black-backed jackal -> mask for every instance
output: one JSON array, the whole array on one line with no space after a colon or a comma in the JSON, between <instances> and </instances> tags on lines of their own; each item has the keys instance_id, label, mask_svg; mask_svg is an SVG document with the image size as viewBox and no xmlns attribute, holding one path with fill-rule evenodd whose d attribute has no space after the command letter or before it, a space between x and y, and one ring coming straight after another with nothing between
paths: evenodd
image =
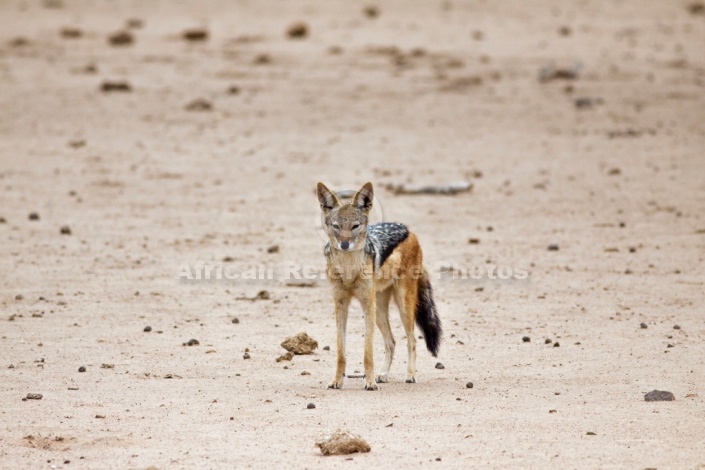
<instances>
[{"instance_id":1,"label":"black-backed jackal","mask_svg":"<svg viewBox=\"0 0 705 470\"><path fill-rule=\"evenodd\" d=\"M317 194L324 217L324 228L330 240L324 250L327 261L327 274L332 285L337 332L337 365L335 376L327 388L342 388L346 363L345 345L348 308L353 297L359 299L365 314L365 341L364 356L365 390L377 390L377 383L387 382L395 348L395 342L390 326L388 313L390 298L394 298L399 310L407 338L408 356L406 383L416 383L416 340L414 329L415 322L422 331L429 351L436 357L442 337L442 326L435 305L429 276L422 263L422 251L417 239L404 225L396 223L379 223L368 227L368 217L373 201L373 185L368 182L355 195L351 203L342 205L336 195L322 183L317 184ZM375 324L380 328L385 344L384 363L378 375L374 376L373 341Z\"/></svg>"}]
</instances>

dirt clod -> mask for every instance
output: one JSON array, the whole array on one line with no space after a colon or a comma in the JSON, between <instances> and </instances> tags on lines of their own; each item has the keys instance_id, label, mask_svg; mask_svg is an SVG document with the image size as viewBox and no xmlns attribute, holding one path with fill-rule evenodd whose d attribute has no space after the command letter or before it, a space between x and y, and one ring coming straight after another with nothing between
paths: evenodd
<instances>
[{"instance_id":1,"label":"dirt clod","mask_svg":"<svg viewBox=\"0 0 705 470\"><path fill-rule=\"evenodd\" d=\"M281 344L284 349L297 355L303 355L312 354L314 350L318 348L318 343L305 332L302 332L294 336L286 338Z\"/></svg>"},{"instance_id":2,"label":"dirt clod","mask_svg":"<svg viewBox=\"0 0 705 470\"><path fill-rule=\"evenodd\" d=\"M666 391L653 390L653 391L647 393L644 397L645 401L649 402L654 401L674 401L675 397L673 393Z\"/></svg>"},{"instance_id":3,"label":"dirt clod","mask_svg":"<svg viewBox=\"0 0 705 470\"><path fill-rule=\"evenodd\" d=\"M363 453L370 452L371 448L369 444L364 439L358 435L353 434L347 431L337 430L334 433L325 435L314 444L319 447L323 455L342 455L360 452Z\"/></svg>"},{"instance_id":4,"label":"dirt clod","mask_svg":"<svg viewBox=\"0 0 705 470\"><path fill-rule=\"evenodd\" d=\"M276 362L288 361L292 360L292 359L294 355L292 352L288 352L280 356L276 359Z\"/></svg>"},{"instance_id":5,"label":"dirt clod","mask_svg":"<svg viewBox=\"0 0 705 470\"><path fill-rule=\"evenodd\" d=\"M373 19L378 17L380 13L380 11L378 7L373 5L367 5L363 10L363 14L367 17Z\"/></svg>"}]
</instances>

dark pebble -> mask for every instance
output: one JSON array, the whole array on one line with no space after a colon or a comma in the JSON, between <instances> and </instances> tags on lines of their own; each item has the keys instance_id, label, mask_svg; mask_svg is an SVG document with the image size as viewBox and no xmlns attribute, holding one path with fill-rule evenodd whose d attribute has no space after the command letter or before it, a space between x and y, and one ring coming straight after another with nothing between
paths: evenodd
<instances>
[{"instance_id":1,"label":"dark pebble","mask_svg":"<svg viewBox=\"0 0 705 470\"><path fill-rule=\"evenodd\" d=\"M131 86L128 82L124 81L106 81L101 84L100 89L103 92L109 93L110 92L129 92L132 90Z\"/></svg>"},{"instance_id":2,"label":"dark pebble","mask_svg":"<svg viewBox=\"0 0 705 470\"><path fill-rule=\"evenodd\" d=\"M666 391L653 390L653 391L647 393L644 397L645 401L649 402L654 401L674 401L675 399L673 393Z\"/></svg>"},{"instance_id":3,"label":"dark pebble","mask_svg":"<svg viewBox=\"0 0 705 470\"><path fill-rule=\"evenodd\" d=\"M313 403L308 403L307 405L307 409L315 409L316 407L317 406Z\"/></svg>"},{"instance_id":4,"label":"dark pebble","mask_svg":"<svg viewBox=\"0 0 705 470\"><path fill-rule=\"evenodd\" d=\"M43 397L43 395L38 393L28 393L26 396L26 400L41 400Z\"/></svg>"},{"instance_id":5,"label":"dark pebble","mask_svg":"<svg viewBox=\"0 0 705 470\"><path fill-rule=\"evenodd\" d=\"M445 369L445 367L441 362L437 362L435 366L436 369Z\"/></svg>"},{"instance_id":6,"label":"dark pebble","mask_svg":"<svg viewBox=\"0 0 705 470\"><path fill-rule=\"evenodd\" d=\"M560 347L560 343L559 342L555 342L553 345L554 348L559 347Z\"/></svg>"},{"instance_id":7,"label":"dark pebble","mask_svg":"<svg viewBox=\"0 0 705 470\"><path fill-rule=\"evenodd\" d=\"M234 417L231 416L229 419L232 421L233 419L234 421Z\"/></svg>"},{"instance_id":8,"label":"dark pebble","mask_svg":"<svg viewBox=\"0 0 705 470\"><path fill-rule=\"evenodd\" d=\"M545 340L545 344L551 344L552 342L552 340L548 338L546 339Z\"/></svg>"},{"instance_id":9,"label":"dark pebble","mask_svg":"<svg viewBox=\"0 0 705 470\"><path fill-rule=\"evenodd\" d=\"M478 244L480 243L480 239L478 238L470 238L468 241L469 244Z\"/></svg>"},{"instance_id":10,"label":"dark pebble","mask_svg":"<svg viewBox=\"0 0 705 470\"><path fill-rule=\"evenodd\" d=\"M80 366L78 370L79 373L87 372L85 371L87 370L85 366Z\"/></svg>"},{"instance_id":11,"label":"dark pebble","mask_svg":"<svg viewBox=\"0 0 705 470\"><path fill-rule=\"evenodd\" d=\"M250 354L246 352L246 353L243 354L243 359L245 359L246 360L251 358Z\"/></svg>"},{"instance_id":12,"label":"dark pebble","mask_svg":"<svg viewBox=\"0 0 705 470\"><path fill-rule=\"evenodd\" d=\"M300 22L291 25L287 30L287 37L294 39L298 39L305 38L308 34L308 25L302 22Z\"/></svg>"},{"instance_id":13,"label":"dark pebble","mask_svg":"<svg viewBox=\"0 0 705 470\"><path fill-rule=\"evenodd\" d=\"M240 322L241 321L237 318L233 318L232 321L233 324L239 324Z\"/></svg>"},{"instance_id":14,"label":"dark pebble","mask_svg":"<svg viewBox=\"0 0 705 470\"><path fill-rule=\"evenodd\" d=\"M547 246L547 250L550 251L558 251L559 249L559 245L557 244L550 244Z\"/></svg>"},{"instance_id":15,"label":"dark pebble","mask_svg":"<svg viewBox=\"0 0 705 470\"><path fill-rule=\"evenodd\" d=\"M187 342L182 344L185 346L193 346L200 345L200 342L196 339L191 339Z\"/></svg>"},{"instance_id":16,"label":"dark pebble","mask_svg":"<svg viewBox=\"0 0 705 470\"><path fill-rule=\"evenodd\" d=\"M279 245L274 245L267 248L267 253L271 254L276 253L278 253L280 249Z\"/></svg>"},{"instance_id":17,"label":"dark pebble","mask_svg":"<svg viewBox=\"0 0 705 470\"><path fill-rule=\"evenodd\" d=\"M65 225L60 228L60 234L65 235L71 235L71 230L69 226Z\"/></svg>"},{"instance_id":18,"label":"dark pebble","mask_svg":"<svg viewBox=\"0 0 705 470\"><path fill-rule=\"evenodd\" d=\"M35 221L40 220L39 214L35 212L31 212L28 216L28 219L32 221Z\"/></svg>"},{"instance_id":19,"label":"dark pebble","mask_svg":"<svg viewBox=\"0 0 705 470\"><path fill-rule=\"evenodd\" d=\"M471 389L474 387L473 383L471 382L467 382L466 384L466 388Z\"/></svg>"},{"instance_id":20,"label":"dark pebble","mask_svg":"<svg viewBox=\"0 0 705 470\"><path fill-rule=\"evenodd\" d=\"M112 34L108 37L108 41L110 45L115 46L123 46L130 45L134 43L134 36L130 32L124 31L119 31Z\"/></svg>"},{"instance_id":21,"label":"dark pebble","mask_svg":"<svg viewBox=\"0 0 705 470\"><path fill-rule=\"evenodd\" d=\"M636 253L637 249L634 247L629 247L629 252L632 253Z\"/></svg>"},{"instance_id":22,"label":"dark pebble","mask_svg":"<svg viewBox=\"0 0 705 470\"><path fill-rule=\"evenodd\" d=\"M679 325L675 325L674 324L673 329L678 330L682 329L681 328Z\"/></svg>"},{"instance_id":23,"label":"dark pebble","mask_svg":"<svg viewBox=\"0 0 705 470\"><path fill-rule=\"evenodd\" d=\"M324 345L323 350L328 351L330 350L330 346L325 346Z\"/></svg>"},{"instance_id":24,"label":"dark pebble","mask_svg":"<svg viewBox=\"0 0 705 470\"><path fill-rule=\"evenodd\" d=\"M182 35L183 39L190 41L204 41L208 40L209 36L209 31L202 29L190 29L183 32Z\"/></svg>"},{"instance_id":25,"label":"dark pebble","mask_svg":"<svg viewBox=\"0 0 705 470\"><path fill-rule=\"evenodd\" d=\"M150 326L145 326L143 330L145 332L150 332L152 331L152 327Z\"/></svg>"},{"instance_id":26,"label":"dark pebble","mask_svg":"<svg viewBox=\"0 0 705 470\"><path fill-rule=\"evenodd\" d=\"M640 322L640 328L643 329L647 329L648 327L648 325L647 324L642 322L641 324Z\"/></svg>"},{"instance_id":27,"label":"dark pebble","mask_svg":"<svg viewBox=\"0 0 705 470\"><path fill-rule=\"evenodd\" d=\"M524 336L523 338L522 336L522 341L526 343L530 342L531 340L529 336Z\"/></svg>"}]
</instances>

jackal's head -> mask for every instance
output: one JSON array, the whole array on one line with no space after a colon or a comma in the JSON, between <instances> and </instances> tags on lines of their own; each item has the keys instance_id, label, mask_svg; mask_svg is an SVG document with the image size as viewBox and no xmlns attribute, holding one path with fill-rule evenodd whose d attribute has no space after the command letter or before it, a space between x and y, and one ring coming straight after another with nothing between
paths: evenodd
<instances>
[{"instance_id":1,"label":"jackal's head","mask_svg":"<svg viewBox=\"0 0 705 470\"><path fill-rule=\"evenodd\" d=\"M343 251L359 250L364 248L366 239L369 213L372 207L374 194L372 185L369 181L357 192L350 203L341 204L336 195L323 184L319 182L317 186L317 194L324 217L323 226L330 240L331 248Z\"/></svg>"}]
</instances>

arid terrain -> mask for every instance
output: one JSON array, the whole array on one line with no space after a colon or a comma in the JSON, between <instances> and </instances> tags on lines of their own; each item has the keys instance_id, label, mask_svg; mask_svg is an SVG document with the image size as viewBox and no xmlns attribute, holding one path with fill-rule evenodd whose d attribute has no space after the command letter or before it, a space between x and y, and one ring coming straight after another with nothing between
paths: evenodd
<instances>
[{"instance_id":1,"label":"arid terrain","mask_svg":"<svg viewBox=\"0 0 705 470\"><path fill-rule=\"evenodd\" d=\"M172 1L4 0L0 10L0 468L556 468L705 469L705 5L686 1L614 0L498 2L484 1ZM329 285L321 276L325 263L315 189L317 181L348 190L371 180L376 190L375 219L405 222L421 241L446 335L438 359L418 343L419 384L405 384L406 342L395 308L390 316L398 347L389 383L367 393L360 378L348 378L342 391L325 390L335 368L335 324ZM326 457L313 445L321 435L340 428L359 434L372 446L370 452ZM361 308L353 305L348 328L348 374L361 374L364 325ZM314 353L279 362L284 338L304 331L319 342ZM395 190L401 185L445 185L460 181L472 183L472 190L454 195L407 195ZM185 271L243 273L255 267L273 279L186 279ZM675 401L644 401L652 389L673 392ZM315 279L298 281L286 276L289 265ZM377 333L376 359L381 362L383 346Z\"/></svg>"}]
</instances>

